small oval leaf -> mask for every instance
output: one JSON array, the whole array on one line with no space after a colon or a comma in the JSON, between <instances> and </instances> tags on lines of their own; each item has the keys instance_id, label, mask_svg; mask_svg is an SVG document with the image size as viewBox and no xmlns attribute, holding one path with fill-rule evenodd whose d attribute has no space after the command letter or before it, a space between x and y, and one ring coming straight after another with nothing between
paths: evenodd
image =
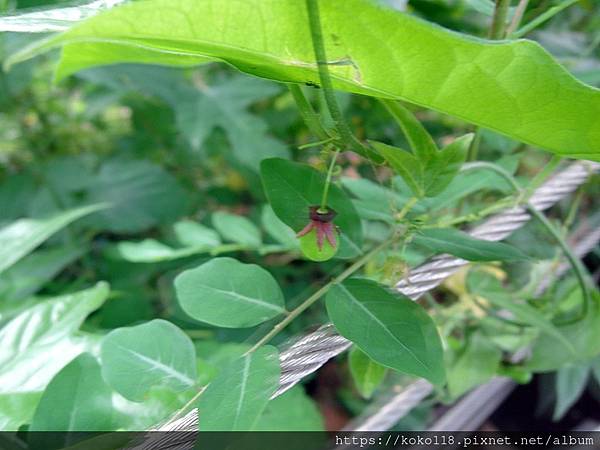
<instances>
[{"instance_id":1,"label":"small oval leaf","mask_svg":"<svg viewBox=\"0 0 600 450\"><path fill-rule=\"evenodd\" d=\"M102 374L109 384L118 392L126 398L133 401L143 401L147 393L152 387L161 385L166 386L176 391L181 391L191 387L195 384L196 374L196 356L192 342L178 327L164 320L156 319L138 326L116 329L109 333L104 339L101 346Z\"/></svg>"},{"instance_id":2,"label":"small oval leaf","mask_svg":"<svg viewBox=\"0 0 600 450\"><path fill-rule=\"evenodd\" d=\"M276 281L268 271L254 264L244 264L232 258L223 257L214 259L196 268L184 271L175 280L175 288L178 300L183 310L191 317L197 320L217 326L235 328L252 327L285 312L283 294Z\"/></svg>"}]
</instances>

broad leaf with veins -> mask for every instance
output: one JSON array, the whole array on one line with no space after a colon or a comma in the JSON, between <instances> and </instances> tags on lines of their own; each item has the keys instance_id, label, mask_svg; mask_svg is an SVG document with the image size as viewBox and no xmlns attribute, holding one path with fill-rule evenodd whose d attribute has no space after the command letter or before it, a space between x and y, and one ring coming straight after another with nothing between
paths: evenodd
<instances>
[{"instance_id":1,"label":"broad leaf with veins","mask_svg":"<svg viewBox=\"0 0 600 450\"><path fill-rule=\"evenodd\" d=\"M373 96L404 100L459 117L465 120L500 132L519 140L565 156L600 160L600 91L578 81L537 44L527 40L492 42L452 32L367 0L331 0L320 4L326 51L331 63L329 67L336 88ZM57 47L64 48L57 76L61 78L85 68L101 65L129 62L190 66L211 60L224 61L250 74L285 82L318 84L318 79L304 2L296 0L149 0L124 5L90 19L61 34L42 41L19 52L8 61L9 65Z\"/></svg>"}]
</instances>

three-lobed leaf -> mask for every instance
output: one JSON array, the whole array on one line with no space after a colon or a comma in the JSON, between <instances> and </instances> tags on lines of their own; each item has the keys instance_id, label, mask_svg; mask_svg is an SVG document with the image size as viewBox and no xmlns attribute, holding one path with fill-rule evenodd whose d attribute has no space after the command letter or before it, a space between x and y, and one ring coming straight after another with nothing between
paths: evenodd
<instances>
[{"instance_id":1,"label":"three-lobed leaf","mask_svg":"<svg viewBox=\"0 0 600 450\"><path fill-rule=\"evenodd\" d=\"M473 137L472 133L458 138L439 152L436 148L434 153L427 153L426 157L415 152L411 153L399 148L375 141L371 142L377 152L384 158L394 171L401 176L417 198L428 197L434 197L442 193L457 176L466 158Z\"/></svg>"},{"instance_id":2,"label":"three-lobed leaf","mask_svg":"<svg viewBox=\"0 0 600 450\"><path fill-rule=\"evenodd\" d=\"M175 279L175 289L179 303L184 311L191 317L197 320L218 326L234 328L251 327L261 323L285 312L284 297L279 285L270 273L264 269L254 264L244 264L232 258L223 257L213 259L195 268L184 271Z\"/></svg>"},{"instance_id":3,"label":"three-lobed leaf","mask_svg":"<svg viewBox=\"0 0 600 450\"><path fill-rule=\"evenodd\" d=\"M280 368L277 350L270 346L264 346L235 360L221 369L220 373L208 386L201 396L197 404L200 421L200 431L251 431L257 426L258 422L270 399L279 386Z\"/></svg>"},{"instance_id":4,"label":"three-lobed leaf","mask_svg":"<svg viewBox=\"0 0 600 450\"><path fill-rule=\"evenodd\" d=\"M117 329L113 330L103 339L101 347L102 375L109 385L126 398L133 401L143 401L150 390L157 386L165 386L175 391L182 391L195 385L196 371L195 350L189 337L174 324L160 319L156 319L138 326Z\"/></svg>"},{"instance_id":5,"label":"three-lobed leaf","mask_svg":"<svg viewBox=\"0 0 600 450\"><path fill-rule=\"evenodd\" d=\"M333 0L320 5L326 52L332 63L329 68L336 88L367 95L404 100L452 115L561 155L600 160L600 92L578 81L539 45L527 40L492 42L455 33L367 0ZM87 67L127 62L136 62L188 66L212 60L224 61L247 73L284 82L319 83L304 3L294 0L248 0L242 5L233 0L151 0L128 4L92 18L57 36L53 36L23 50L10 59L11 64L56 47L63 47L58 76L62 77Z\"/></svg>"},{"instance_id":6,"label":"three-lobed leaf","mask_svg":"<svg viewBox=\"0 0 600 450\"><path fill-rule=\"evenodd\" d=\"M326 304L329 317L341 335L352 341L373 360L380 364L405 373L422 377L438 385L444 384L445 378L442 344L434 322L420 306L401 294L393 294L373 281L361 279L350 279L340 284L334 285L327 295Z\"/></svg>"},{"instance_id":7,"label":"three-lobed leaf","mask_svg":"<svg viewBox=\"0 0 600 450\"><path fill-rule=\"evenodd\" d=\"M506 260L511 261L529 259L526 255L517 248L505 243L488 241L474 238L463 232L453 228L428 228L420 231L414 238L413 242L430 250L436 253L447 253L469 261L493 261Z\"/></svg>"}]
</instances>

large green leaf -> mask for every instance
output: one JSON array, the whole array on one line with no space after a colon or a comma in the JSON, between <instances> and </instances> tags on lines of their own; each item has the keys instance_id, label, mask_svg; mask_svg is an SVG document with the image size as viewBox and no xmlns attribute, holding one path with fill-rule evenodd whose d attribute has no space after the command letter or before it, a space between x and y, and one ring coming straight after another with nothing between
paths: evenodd
<instances>
[{"instance_id":1,"label":"large green leaf","mask_svg":"<svg viewBox=\"0 0 600 450\"><path fill-rule=\"evenodd\" d=\"M135 401L142 401L153 386L166 386L176 391L182 391L195 385L196 371L195 351L191 339L172 323L160 319L156 319L137 326L113 330L104 338L101 348L102 372L104 378L113 388L127 399Z\"/></svg>"},{"instance_id":2,"label":"large green leaf","mask_svg":"<svg viewBox=\"0 0 600 450\"><path fill-rule=\"evenodd\" d=\"M309 222L309 207L320 204L322 194L325 183L325 176L312 167L279 158L274 158L261 161L261 176L266 195L273 210L279 219L297 232L303 229ZM362 244L362 228L360 219L352 203L346 194L337 185L331 185L327 204L338 213L333 223L339 227L341 245L337 256L344 257L351 257L360 253Z\"/></svg>"},{"instance_id":3,"label":"large green leaf","mask_svg":"<svg viewBox=\"0 0 600 450\"><path fill-rule=\"evenodd\" d=\"M76 358L66 366L52 379L41 398L29 430L34 431L101 431L113 429L112 392L102 378L100 366L94 357L88 353L83 353ZM70 438L66 433L56 433L62 436L54 436L55 439L65 439L66 444Z\"/></svg>"},{"instance_id":4,"label":"large green leaf","mask_svg":"<svg viewBox=\"0 0 600 450\"><path fill-rule=\"evenodd\" d=\"M408 298L400 294L395 295L373 281L361 279L350 279L341 284L334 285L327 295L326 302L328 314L340 334L352 341L371 358L378 363L401 372L426 378L435 384L443 384L445 379L442 344L434 323L424 310L417 304Z\"/></svg>"},{"instance_id":5,"label":"large green leaf","mask_svg":"<svg viewBox=\"0 0 600 450\"><path fill-rule=\"evenodd\" d=\"M107 204L95 204L62 212L44 219L20 219L0 229L0 273L4 271L30 252L55 233L81 217L106 208Z\"/></svg>"},{"instance_id":6,"label":"large green leaf","mask_svg":"<svg viewBox=\"0 0 600 450\"><path fill-rule=\"evenodd\" d=\"M283 293L276 281L268 271L254 264L244 264L232 258L216 258L196 268L186 270L175 279L175 288L179 302L183 310L194 319L222 327L249 327L254 326L285 312Z\"/></svg>"},{"instance_id":7,"label":"large green leaf","mask_svg":"<svg viewBox=\"0 0 600 450\"><path fill-rule=\"evenodd\" d=\"M515 247L504 243L488 241L474 238L463 232L452 228L431 228L422 230L414 238L414 242L419 245L423 246L436 253L448 253L458 257L471 261L525 260L529 258Z\"/></svg>"},{"instance_id":8,"label":"large green leaf","mask_svg":"<svg viewBox=\"0 0 600 450\"><path fill-rule=\"evenodd\" d=\"M102 305L108 296L109 290L107 283L99 283L93 288L43 301L22 312L6 324L0 331L0 393L17 393L41 391L55 374L80 353L94 349L98 341L94 336L76 333L81 324L88 315Z\"/></svg>"},{"instance_id":9,"label":"large green leaf","mask_svg":"<svg viewBox=\"0 0 600 450\"><path fill-rule=\"evenodd\" d=\"M357 93L405 100L453 115L562 155L600 160L600 92L579 82L540 46L532 41L491 42L449 31L368 0L331 0L320 4L327 55L332 63L329 67L336 87ZM123 62L136 62L187 65L204 62L208 59L224 61L248 73L281 81L301 83L319 83L304 2L293 0L249 0L242 3L234 0L150 0L143 2L134 2L94 17L60 35L51 37L14 55L9 64L21 61L51 48L62 46L63 50L58 76L62 77L86 67Z\"/></svg>"},{"instance_id":10,"label":"large green leaf","mask_svg":"<svg viewBox=\"0 0 600 450\"><path fill-rule=\"evenodd\" d=\"M199 410L200 424L200 431L249 431L255 428L262 413L266 408L270 398L279 385L280 370L278 354L274 347L265 346L252 353L243 356L224 367L217 377L210 383L205 392L201 395L197 405Z\"/></svg>"}]
</instances>

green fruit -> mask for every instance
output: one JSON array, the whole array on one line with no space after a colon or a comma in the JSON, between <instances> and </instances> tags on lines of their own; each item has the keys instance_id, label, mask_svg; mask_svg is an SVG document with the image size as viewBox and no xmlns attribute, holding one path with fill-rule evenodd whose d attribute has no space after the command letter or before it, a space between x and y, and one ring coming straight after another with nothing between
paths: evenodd
<instances>
[{"instance_id":1,"label":"green fruit","mask_svg":"<svg viewBox=\"0 0 600 450\"><path fill-rule=\"evenodd\" d=\"M303 255L307 258L314 261L325 261L331 259L337 252L339 246L339 242L334 248L325 238L321 249L318 248L317 241L316 230L314 229L307 234L299 238L300 248Z\"/></svg>"}]
</instances>

